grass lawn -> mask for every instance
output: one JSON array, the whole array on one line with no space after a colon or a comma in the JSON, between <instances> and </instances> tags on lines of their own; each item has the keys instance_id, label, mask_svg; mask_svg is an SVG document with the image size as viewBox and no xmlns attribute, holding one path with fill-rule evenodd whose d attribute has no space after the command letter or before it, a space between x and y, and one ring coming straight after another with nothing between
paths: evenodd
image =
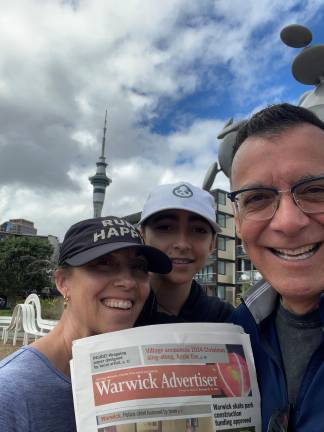
<instances>
[{"instance_id":1,"label":"grass lawn","mask_svg":"<svg viewBox=\"0 0 324 432\"><path fill-rule=\"evenodd\" d=\"M12 310L10 309L0 309L0 316L11 316L12 314Z\"/></svg>"}]
</instances>

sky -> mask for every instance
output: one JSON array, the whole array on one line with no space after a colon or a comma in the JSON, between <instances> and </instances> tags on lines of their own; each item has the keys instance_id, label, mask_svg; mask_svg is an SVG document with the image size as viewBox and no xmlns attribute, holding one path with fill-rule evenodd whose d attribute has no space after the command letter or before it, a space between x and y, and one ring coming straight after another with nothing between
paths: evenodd
<instances>
[{"instance_id":1,"label":"sky","mask_svg":"<svg viewBox=\"0 0 324 432\"><path fill-rule=\"evenodd\" d=\"M0 0L0 224L15 217L33 221L40 235L55 235L62 239L70 224L93 216L92 188L87 177L94 175L101 148L105 110L108 110L106 146L107 175L113 180L107 190L102 214L122 216L140 211L150 190L159 184L185 180L200 186L209 167L218 157L218 134L230 117L240 120L269 104L284 102L296 103L303 93L313 87L296 82L291 74L291 61L300 50L283 45L278 35L285 25L296 23L308 26L313 34L313 43L324 43L324 1L313 0L162 0ZM216 178L213 188L229 189L227 178L221 172Z\"/></svg>"}]
</instances>

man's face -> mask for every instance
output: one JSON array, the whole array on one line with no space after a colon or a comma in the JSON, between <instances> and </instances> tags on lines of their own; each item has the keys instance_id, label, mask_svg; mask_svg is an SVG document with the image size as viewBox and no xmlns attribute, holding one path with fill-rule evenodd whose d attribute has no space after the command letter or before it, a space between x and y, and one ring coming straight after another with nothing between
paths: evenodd
<instances>
[{"instance_id":1,"label":"man's face","mask_svg":"<svg viewBox=\"0 0 324 432\"><path fill-rule=\"evenodd\" d=\"M318 214L305 214L295 203L290 193L281 194L279 207L271 219L259 221L251 220L236 215L236 222L237 234L242 240L247 253L256 267L267 281L281 294L285 306L298 313L303 313L311 309L318 303L319 295L324 289L324 213ZM258 186L274 187L280 190L287 190L294 184L306 177L324 175L324 131L312 125L302 124L284 131L275 137L273 136L250 137L245 140L237 152L233 160L231 181L233 190Z\"/></svg>"}]
</instances>

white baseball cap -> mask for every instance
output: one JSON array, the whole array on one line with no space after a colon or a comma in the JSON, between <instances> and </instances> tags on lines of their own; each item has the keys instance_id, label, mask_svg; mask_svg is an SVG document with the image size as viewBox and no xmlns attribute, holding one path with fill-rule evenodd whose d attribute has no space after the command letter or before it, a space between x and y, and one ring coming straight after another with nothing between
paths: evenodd
<instances>
[{"instance_id":1,"label":"white baseball cap","mask_svg":"<svg viewBox=\"0 0 324 432\"><path fill-rule=\"evenodd\" d=\"M141 224L151 216L162 211L172 209L189 211L199 215L207 220L216 233L222 231L216 220L215 198L208 192L187 182L177 182L179 183L161 185L155 188L149 195L144 205L139 224Z\"/></svg>"}]
</instances>

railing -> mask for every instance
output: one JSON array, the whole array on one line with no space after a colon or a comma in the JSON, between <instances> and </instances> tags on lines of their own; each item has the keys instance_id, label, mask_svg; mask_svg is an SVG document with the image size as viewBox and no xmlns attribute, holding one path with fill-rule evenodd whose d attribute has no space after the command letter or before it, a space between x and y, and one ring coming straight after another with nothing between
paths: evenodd
<instances>
[{"instance_id":1,"label":"railing","mask_svg":"<svg viewBox=\"0 0 324 432\"><path fill-rule=\"evenodd\" d=\"M195 280L200 284L205 285L214 285L218 283L221 284L225 284L230 283L228 284L233 284L235 283L233 273L221 274L220 272L217 276L217 273L208 273L202 275L200 274L195 276Z\"/></svg>"},{"instance_id":2,"label":"railing","mask_svg":"<svg viewBox=\"0 0 324 432\"><path fill-rule=\"evenodd\" d=\"M237 271L236 276L237 274L237 278L236 282L239 284L248 283L254 283L262 279L262 276L259 271L255 270L247 270L245 271Z\"/></svg>"},{"instance_id":3,"label":"railing","mask_svg":"<svg viewBox=\"0 0 324 432\"><path fill-rule=\"evenodd\" d=\"M203 274L196 274L194 278L200 284L208 285L209 284L215 284L217 281L217 273L213 272L209 273Z\"/></svg>"}]
</instances>

